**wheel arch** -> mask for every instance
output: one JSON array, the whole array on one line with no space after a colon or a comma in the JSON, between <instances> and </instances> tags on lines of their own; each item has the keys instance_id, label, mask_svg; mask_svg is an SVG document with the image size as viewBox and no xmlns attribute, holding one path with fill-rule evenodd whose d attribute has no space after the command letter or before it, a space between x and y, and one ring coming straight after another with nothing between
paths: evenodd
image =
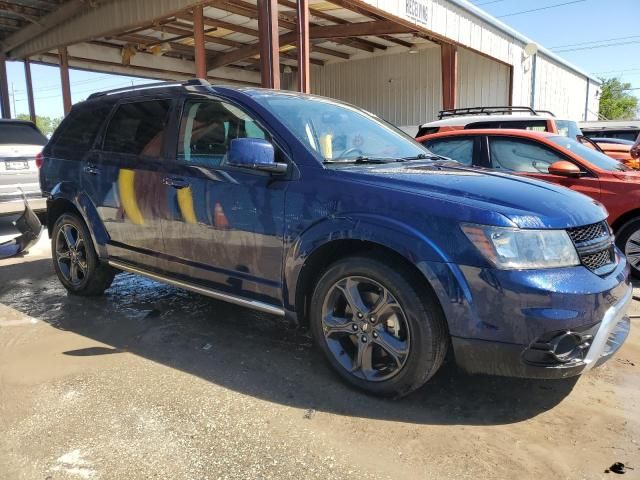
<instances>
[{"instance_id":1,"label":"wheel arch","mask_svg":"<svg viewBox=\"0 0 640 480\"><path fill-rule=\"evenodd\" d=\"M285 262L285 302L288 311L293 313L298 323L306 325L308 318L308 308L315 283L328 266L339 260L350 256L363 255L371 256L392 266L400 264L410 272L414 280L425 287L429 293L433 293L447 319L446 306L452 287L442 284L452 280L459 285L459 271L456 273L442 251L423 235L404 225L394 221L390 223L383 219L378 223L372 218L350 218L326 220L299 237L290 250ZM432 270L432 265L437 265L437 271Z\"/></svg>"},{"instance_id":2,"label":"wheel arch","mask_svg":"<svg viewBox=\"0 0 640 480\"><path fill-rule=\"evenodd\" d=\"M614 233L618 232L620 228L630 221L635 219L640 218L640 208L637 208L624 213L620 216L612 223L611 228L613 229Z\"/></svg>"}]
</instances>

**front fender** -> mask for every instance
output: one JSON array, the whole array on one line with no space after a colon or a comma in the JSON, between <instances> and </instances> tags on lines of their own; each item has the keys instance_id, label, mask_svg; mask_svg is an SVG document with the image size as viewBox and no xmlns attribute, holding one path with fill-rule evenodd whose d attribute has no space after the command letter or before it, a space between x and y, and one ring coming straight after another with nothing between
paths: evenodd
<instances>
[{"instance_id":1,"label":"front fender","mask_svg":"<svg viewBox=\"0 0 640 480\"><path fill-rule=\"evenodd\" d=\"M470 293L463 275L458 266L451 262L445 251L436 244L425 234L397 220L372 214L342 214L338 216L326 218L314 224L297 237L291 244L285 257L284 274L284 299L286 309L294 313L302 269L306 262L320 248L332 242L343 240L356 240L370 242L392 250L417 267L436 294L448 319L458 308L452 306L470 300Z\"/></svg>"},{"instance_id":2,"label":"front fender","mask_svg":"<svg viewBox=\"0 0 640 480\"><path fill-rule=\"evenodd\" d=\"M106 258L106 245L109 239L108 234L99 216L95 205L85 193L79 192L75 189L72 182L60 182L53 187L47 199L47 210L50 212L56 212L54 205L59 201L69 202L79 213L87 226L97 253L99 258ZM48 223L50 228L56 219L52 218Z\"/></svg>"}]
</instances>

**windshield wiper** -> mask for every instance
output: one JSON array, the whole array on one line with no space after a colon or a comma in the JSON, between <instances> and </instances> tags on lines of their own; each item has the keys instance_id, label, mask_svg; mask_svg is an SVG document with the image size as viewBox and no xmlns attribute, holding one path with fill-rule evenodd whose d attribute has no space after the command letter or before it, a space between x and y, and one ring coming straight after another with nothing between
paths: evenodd
<instances>
[{"instance_id":1,"label":"windshield wiper","mask_svg":"<svg viewBox=\"0 0 640 480\"><path fill-rule=\"evenodd\" d=\"M393 158L383 157L376 157L360 156L354 159L326 160L322 163L327 164L380 164L392 162L397 161L397 160Z\"/></svg>"},{"instance_id":2,"label":"windshield wiper","mask_svg":"<svg viewBox=\"0 0 640 480\"><path fill-rule=\"evenodd\" d=\"M401 161L423 160L433 160L450 161L450 159L449 158L433 154L426 154L422 153L415 156L405 157L401 158L396 161L403 162Z\"/></svg>"}]
</instances>

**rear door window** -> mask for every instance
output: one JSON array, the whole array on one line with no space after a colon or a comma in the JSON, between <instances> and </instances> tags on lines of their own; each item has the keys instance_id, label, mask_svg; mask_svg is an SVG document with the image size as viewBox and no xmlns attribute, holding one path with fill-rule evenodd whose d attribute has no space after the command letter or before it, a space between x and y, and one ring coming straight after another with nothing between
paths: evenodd
<instances>
[{"instance_id":1,"label":"rear door window","mask_svg":"<svg viewBox=\"0 0 640 480\"><path fill-rule=\"evenodd\" d=\"M547 174L549 166L554 163L561 160L568 160L560 154L542 145L527 140L514 138L490 137L489 144L491 167L497 170L501 170L528 173L540 173Z\"/></svg>"},{"instance_id":2,"label":"rear door window","mask_svg":"<svg viewBox=\"0 0 640 480\"><path fill-rule=\"evenodd\" d=\"M168 112L171 106L171 100L150 100L144 101L120 104L117 108L110 121L104 136L103 151L142 156L153 158L160 158L163 152L167 125Z\"/></svg>"},{"instance_id":3,"label":"rear door window","mask_svg":"<svg viewBox=\"0 0 640 480\"><path fill-rule=\"evenodd\" d=\"M475 137L466 137L468 138L445 139L440 140L436 139L425 142L425 145L429 150L438 155L450 158L463 164L469 166L473 165L473 160Z\"/></svg>"},{"instance_id":4,"label":"rear door window","mask_svg":"<svg viewBox=\"0 0 640 480\"><path fill-rule=\"evenodd\" d=\"M102 124L110 112L112 107L109 103L101 105L85 105L78 107L74 107L70 113L60 126L53 138L51 155L62 158L70 158L81 156L92 148L96 136Z\"/></svg>"}]
</instances>

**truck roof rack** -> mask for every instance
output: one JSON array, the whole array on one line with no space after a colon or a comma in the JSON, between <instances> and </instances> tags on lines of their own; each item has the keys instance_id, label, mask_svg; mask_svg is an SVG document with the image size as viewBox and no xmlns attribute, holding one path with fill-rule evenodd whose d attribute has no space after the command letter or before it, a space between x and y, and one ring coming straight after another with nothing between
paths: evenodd
<instances>
[{"instance_id":1,"label":"truck roof rack","mask_svg":"<svg viewBox=\"0 0 640 480\"><path fill-rule=\"evenodd\" d=\"M98 98L99 97L132 91L144 90L157 88L176 87L203 86L207 87L212 85L207 80L196 78L183 81L167 81L144 84L135 86L125 87L99 92L94 93L89 96L88 99Z\"/></svg>"},{"instance_id":2,"label":"truck roof rack","mask_svg":"<svg viewBox=\"0 0 640 480\"><path fill-rule=\"evenodd\" d=\"M489 107L474 107L450 109L443 110L439 112L439 118L440 120L453 117L475 115L491 115L517 113L528 113L535 116L542 114L548 114L552 116L556 116L552 112L544 110L534 110L533 108L525 106L493 106Z\"/></svg>"}]
</instances>

